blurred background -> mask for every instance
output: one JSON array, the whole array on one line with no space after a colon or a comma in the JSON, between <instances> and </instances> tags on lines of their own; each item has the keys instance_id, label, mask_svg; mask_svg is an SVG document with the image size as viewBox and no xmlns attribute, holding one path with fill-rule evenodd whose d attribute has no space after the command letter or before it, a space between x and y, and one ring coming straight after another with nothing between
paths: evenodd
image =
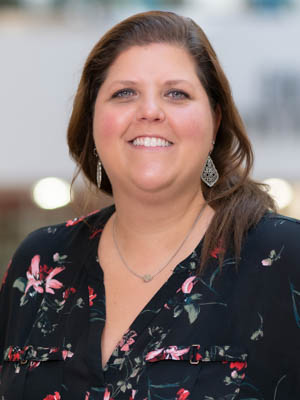
<instances>
[{"instance_id":1,"label":"blurred background","mask_svg":"<svg viewBox=\"0 0 300 400\"><path fill-rule=\"evenodd\" d=\"M299 47L300 31L300 0L0 0L0 132L1 136L0 157L0 278L13 253L20 242L30 231L44 225L54 224L97 209L111 202L110 197L100 196L87 189L82 180L77 181L70 201L70 184L76 168L69 157L66 142L66 130L74 96L84 62L91 48L105 31L120 20L134 13L153 9L170 10L192 18L203 28L214 47L231 83L233 94L254 146L255 158L254 179L268 182L282 214L300 218L300 55Z\"/></svg>"}]
</instances>

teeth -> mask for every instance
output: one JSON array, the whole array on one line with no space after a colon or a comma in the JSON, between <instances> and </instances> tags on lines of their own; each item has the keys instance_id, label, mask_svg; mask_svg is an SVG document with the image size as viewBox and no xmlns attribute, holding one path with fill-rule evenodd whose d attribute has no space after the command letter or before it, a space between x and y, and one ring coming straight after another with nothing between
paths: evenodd
<instances>
[{"instance_id":1,"label":"teeth","mask_svg":"<svg viewBox=\"0 0 300 400\"><path fill-rule=\"evenodd\" d=\"M155 147L166 147L171 146L171 143L168 141L160 138L150 137L141 137L134 140L133 143L134 146Z\"/></svg>"}]
</instances>

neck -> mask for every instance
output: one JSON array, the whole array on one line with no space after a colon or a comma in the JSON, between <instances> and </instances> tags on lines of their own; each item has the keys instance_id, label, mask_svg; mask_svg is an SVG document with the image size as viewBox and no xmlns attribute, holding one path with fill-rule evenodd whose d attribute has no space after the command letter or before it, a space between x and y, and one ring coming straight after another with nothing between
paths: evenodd
<instances>
[{"instance_id":1,"label":"neck","mask_svg":"<svg viewBox=\"0 0 300 400\"><path fill-rule=\"evenodd\" d=\"M174 242L178 243L178 237L182 237L190 229L205 201L202 194L201 190L198 189L193 192L179 196L175 199L171 198L158 201L151 201L147 202L143 199L139 201L138 199L120 197L114 194L116 209L116 223L118 234L118 238L122 241L123 245L127 245L131 248L130 243L141 245L144 243L160 243L163 237L165 242L168 237L171 247L172 237ZM200 219L199 223L203 222L207 220L207 209Z\"/></svg>"},{"instance_id":2,"label":"neck","mask_svg":"<svg viewBox=\"0 0 300 400\"><path fill-rule=\"evenodd\" d=\"M204 235L214 213L210 207L206 205L201 191L199 187L194 192L184 193L172 198L169 195L168 199L160 197L160 201L142 201L132 196L125 197L123 191L121 197L114 191L114 196L116 212L108 222L105 227L100 244L107 238L106 246L112 246L118 259L122 259L123 266L141 276L148 275L155 276L160 273L160 267L167 275L182 260L188 256L195 248ZM205 207L199 218L197 218L201 209Z\"/></svg>"}]
</instances>

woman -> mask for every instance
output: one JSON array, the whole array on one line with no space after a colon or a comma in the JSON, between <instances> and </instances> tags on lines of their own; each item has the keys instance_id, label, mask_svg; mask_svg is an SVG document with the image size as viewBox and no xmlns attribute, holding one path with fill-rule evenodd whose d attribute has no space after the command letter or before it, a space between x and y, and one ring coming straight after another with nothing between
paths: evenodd
<instances>
[{"instance_id":1,"label":"woman","mask_svg":"<svg viewBox=\"0 0 300 400\"><path fill-rule=\"evenodd\" d=\"M300 231L299 221L275 215L273 202L262 186L251 180L252 152L244 127L232 99L229 86L215 54L203 32L193 21L169 12L154 11L133 16L113 27L96 45L87 59L77 93L68 131L68 141L71 154L89 181L113 196L114 206L73 221L39 230L31 234L17 250L3 284L1 296L1 352L3 360L1 390L2 399L95 399L176 400L255 399L297 400L300 395L300 363L298 359L300 318L298 312L300 289L300 276L296 249Z\"/></svg>"}]
</instances>

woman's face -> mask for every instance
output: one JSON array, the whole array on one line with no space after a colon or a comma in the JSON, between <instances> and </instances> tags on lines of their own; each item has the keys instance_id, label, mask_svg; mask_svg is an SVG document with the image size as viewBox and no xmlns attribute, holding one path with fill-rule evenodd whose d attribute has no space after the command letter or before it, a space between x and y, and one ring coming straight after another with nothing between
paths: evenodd
<instances>
[{"instance_id":1,"label":"woman's face","mask_svg":"<svg viewBox=\"0 0 300 400\"><path fill-rule=\"evenodd\" d=\"M211 109L208 97L197 76L194 62L186 50L175 45L155 43L145 46L134 46L122 52L110 67L107 76L98 93L95 106L93 131L96 147L101 160L111 182L114 193L119 190L131 191L135 189L154 193L177 186L181 190L200 188L200 176L208 154L212 149L212 145L218 126L217 118Z\"/></svg>"}]
</instances>

